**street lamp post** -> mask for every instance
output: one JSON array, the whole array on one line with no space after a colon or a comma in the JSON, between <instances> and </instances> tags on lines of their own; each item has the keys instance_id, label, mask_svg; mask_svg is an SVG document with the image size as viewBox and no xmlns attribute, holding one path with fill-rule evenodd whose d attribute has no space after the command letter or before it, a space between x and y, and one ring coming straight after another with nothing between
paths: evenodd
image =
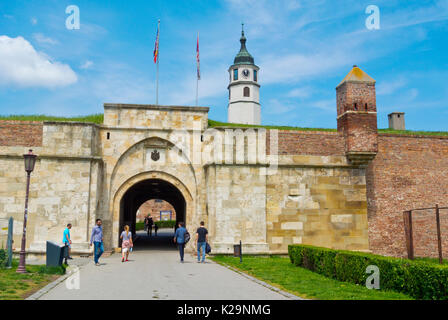
<instances>
[{"instance_id":1,"label":"street lamp post","mask_svg":"<svg viewBox=\"0 0 448 320\"><path fill-rule=\"evenodd\" d=\"M16 272L19 273L26 273L25 264L25 257L26 251L25 253L26 241L26 230L28 211L28 203L29 193L30 177L31 173L34 169L35 164L37 156L33 154L31 148L28 153L29 154L24 154L25 170L27 173L27 184L26 189L25 208L23 226L23 232L21 245L20 258L19 265Z\"/></svg>"}]
</instances>

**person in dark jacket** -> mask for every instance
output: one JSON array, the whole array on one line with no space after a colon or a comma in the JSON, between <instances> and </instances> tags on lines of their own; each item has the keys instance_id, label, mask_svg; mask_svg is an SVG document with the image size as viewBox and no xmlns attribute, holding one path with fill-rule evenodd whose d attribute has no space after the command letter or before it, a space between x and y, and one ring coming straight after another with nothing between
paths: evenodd
<instances>
[{"instance_id":1,"label":"person in dark jacket","mask_svg":"<svg viewBox=\"0 0 448 320\"><path fill-rule=\"evenodd\" d=\"M184 261L184 254L185 240L185 236L187 232L187 230L184 226L184 224L185 223L181 222L177 225L179 226L175 232L174 241L177 245L179 250L180 258L181 259L180 262L183 263Z\"/></svg>"},{"instance_id":2,"label":"person in dark jacket","mask_svg":"<svg viewBox=\"0 0 448 320\"><path fill-rule=\"evenodd\" d=\"M148 216L148 227L147 234L148 236L152 236L152 229L154 222L151 216Z\"/></svg>"},{"instance_id":3,"label":"person in dark jacket","mask_svg":"<svg viewBox=\"0 0 448 320\"><path fill-rule=\"evenodd\" d=\"M198 263L200 262L205 263L206 245L208 241L208 231L204 226L204 221L200 221L200 226L197 230L196 234L196 238L197 254ZM200 259L201 257L201 248L202 250L202 260Z\"/></svg>"}]
</instances>

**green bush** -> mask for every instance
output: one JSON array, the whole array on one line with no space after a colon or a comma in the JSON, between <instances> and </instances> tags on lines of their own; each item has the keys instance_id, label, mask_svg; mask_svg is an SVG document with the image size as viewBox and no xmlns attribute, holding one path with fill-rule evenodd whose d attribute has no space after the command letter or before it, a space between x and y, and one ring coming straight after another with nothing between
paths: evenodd
<instances>
[{"instance_id":1,"label":"green bush","mask_svg":"<svg viewBox=\"0 0 448 320\"><path fill-rule=\"evenodd\" d=\"M145 227L144 222L136 222L136 231L144 230Z\"/></svg>"},{"instance_id":2,"label":"green bush","mask_svg":"<svg viewBox=\"0 0 448 320\"><path fill-rule=\"evenodd\" d=\"M337 280L354 283L361 285L365 285L367 277L371 274L366 273L367 266L374 265L378 267L380 271L380 288L404 293L418 299L448 299L448 266L435 264L427 261L419 261L376 255L367 253L346 251L303 245L290 245L288 249L290 260L294 265L306 268L315 272Z\"/></svg>"},{"instance_id":3,"label":"green bush","mask_svg":"<svg viewBox=\"0 0 448 320\"><path fill-rule=\"evenodd\" d=\"M68 265L62 264L61 266L55 267L48 267L44 265L40 266L38 273L43 274L57 274L61 275L65 274L67 266Z\"/></svg>"},{"instance_id":4,"label":"green bush","mask_svg":"<svg viewBox=\"0 0 448 320\"><path fill-rule=\"evenodd\" d=\"M6 267L7 262L8 258L7 250L3 249L0 249L0 269Z\"/></svg>"},{"instance_id":5,"label":"green bush","mask_svg":"<svg viewBox=\"0 0 448 320\"><path fill-rule=\"evenodd\" d=\"M158 228L174 228L176 224L176 221L174 220L169 220L165 221L156 221L155 224L156 226L157 224Z\"/></svg>"}]
</instances>

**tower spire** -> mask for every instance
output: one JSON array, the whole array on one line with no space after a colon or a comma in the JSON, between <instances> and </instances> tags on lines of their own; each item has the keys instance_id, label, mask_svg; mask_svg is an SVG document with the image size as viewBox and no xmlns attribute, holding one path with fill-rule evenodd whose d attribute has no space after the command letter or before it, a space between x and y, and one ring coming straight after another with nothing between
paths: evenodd
<instances>
[{"instance_id":1,"label":"tower spire","mask_svg":"<svg viewBox=\"0 0 448 320\"><path fill-rule=\"evenodd\" d=\"M246 45L246 38L244 32L244 23L242 23L242 28L240 41L241 45L239 53L237 55L234 60L234 64L254 64L254 60L253 58L247 50Z\"/></svg>"}]
</instances>

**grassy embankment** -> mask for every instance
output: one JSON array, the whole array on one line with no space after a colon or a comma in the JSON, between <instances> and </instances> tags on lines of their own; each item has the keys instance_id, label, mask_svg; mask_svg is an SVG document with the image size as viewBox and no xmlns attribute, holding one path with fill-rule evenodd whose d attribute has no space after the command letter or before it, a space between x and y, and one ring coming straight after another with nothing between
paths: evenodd
<instances>
[{"instance_id":1,"label":"grassy embankment","mask_svg":"<svg viewBox=\"0 0 448 320\"><path fill-rule=\"evenodd\" d=\"M294 294L300 297L309 299L332 300L412 300L412 298L404 294L390 291L368 289L364 286L338 281L313 272L304 268L298 267L292 264L289 258L285 257L272 256L272 257L243 256L243 262L239 263L239 258L228 256L218 255L211 258L216 262L233 267L283 290Z\"/></svg>"},{"instance_id":2,"label":"grassy embankment","mask_svg":"<svg viewBox=\"0 0 448 320\"><path fill-rule=\"evenodd\" d=\"M48 268L44 265L27 265L25 269L29 272L25 274L15 273L18 266L18 260L14 259L12 265L12 269L0 269L0 300L19 300L24 299L40 289L49 283L55 280L60 276L65 273L65 267L54 267Z\"/></svg>"}]
</instances>

